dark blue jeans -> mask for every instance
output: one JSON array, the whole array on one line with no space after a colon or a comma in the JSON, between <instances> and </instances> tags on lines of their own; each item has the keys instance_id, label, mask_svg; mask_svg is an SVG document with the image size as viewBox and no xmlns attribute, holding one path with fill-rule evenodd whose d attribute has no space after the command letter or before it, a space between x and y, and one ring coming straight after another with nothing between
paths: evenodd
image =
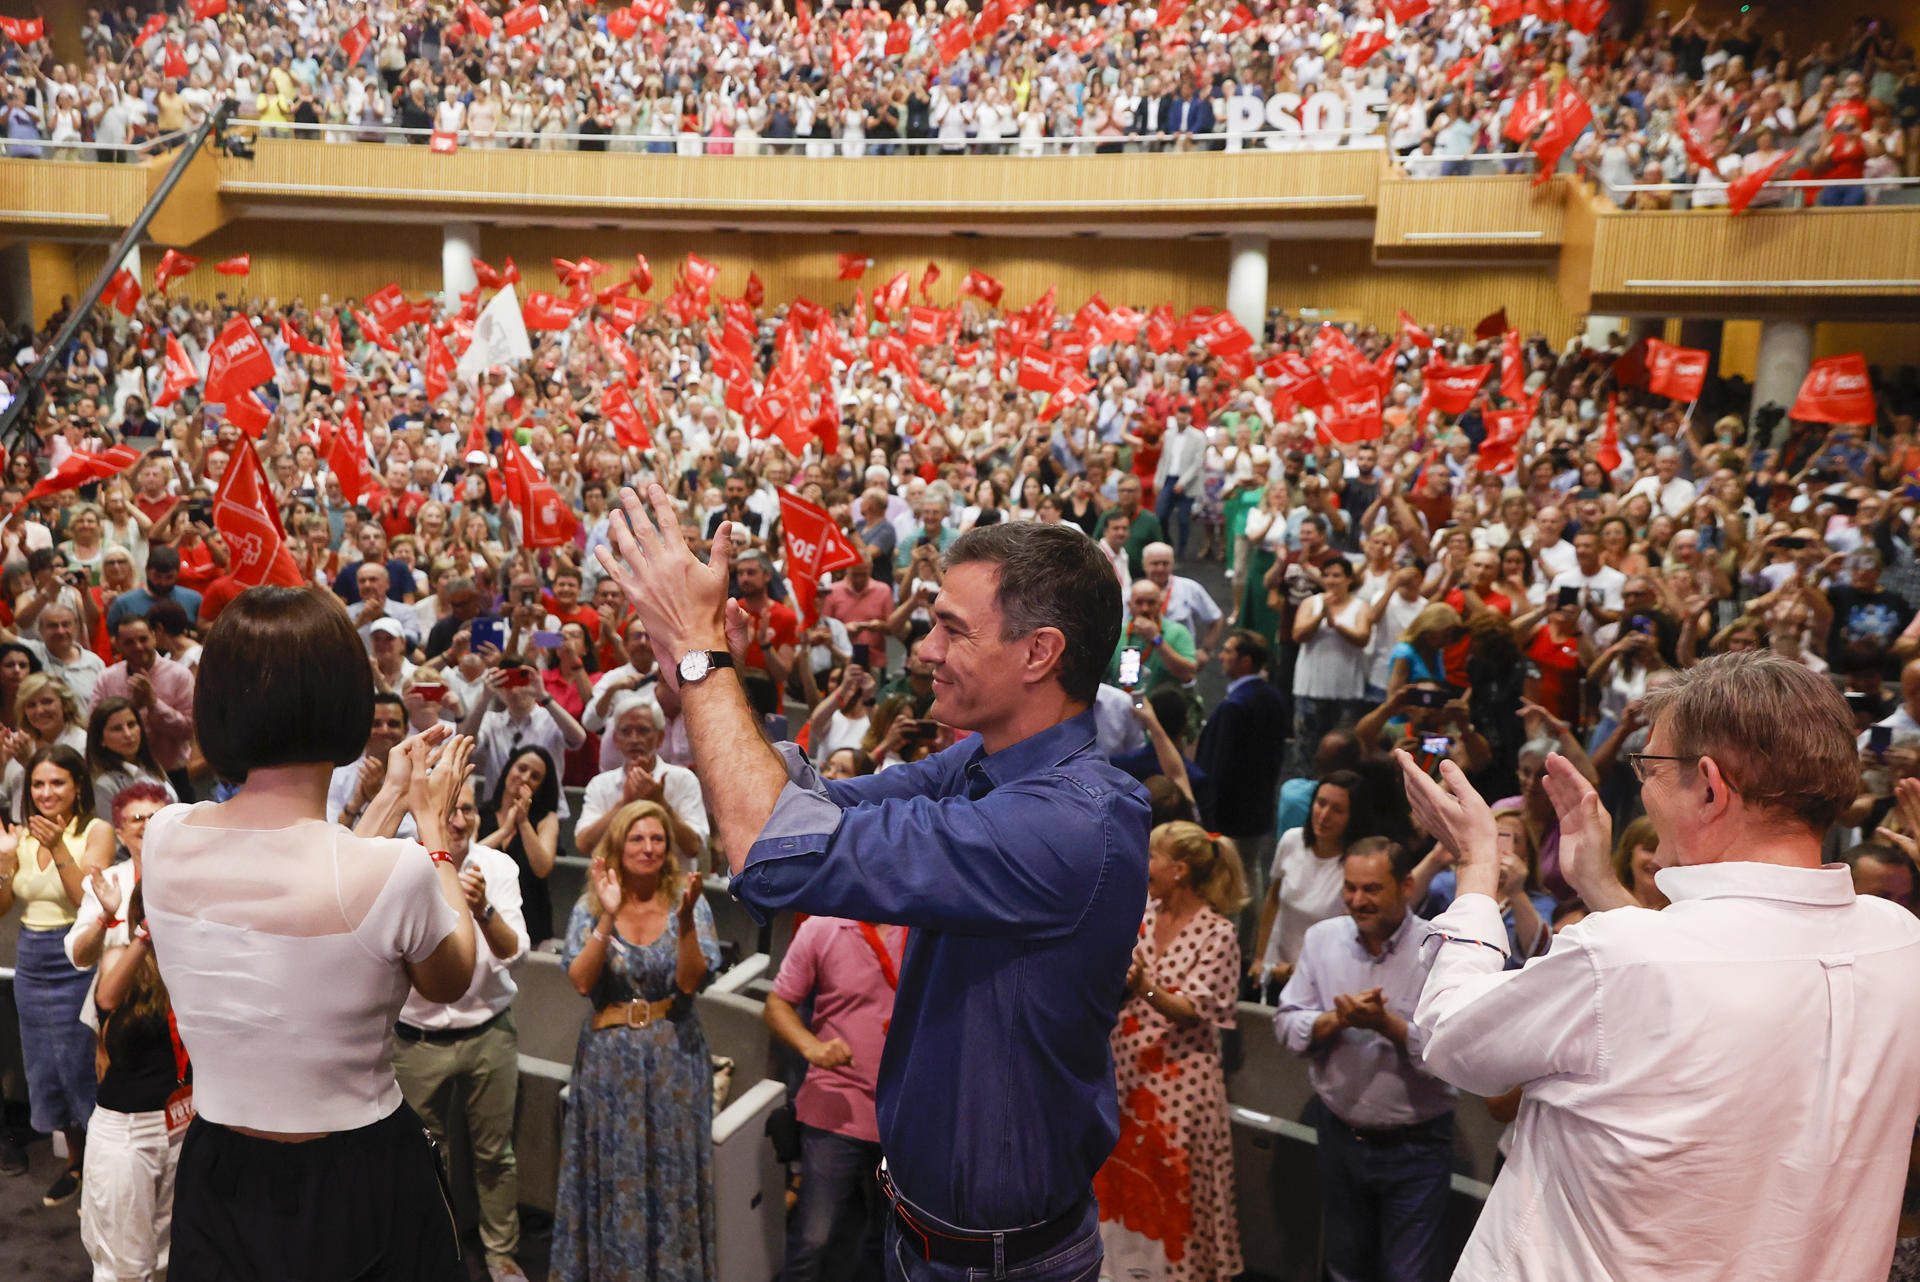
<instances>
[{"instance_id":1,"label":"dark blue jeans","mask_svg":"<svg viewBox=\"0 0 1920 1282\"><path fill-rule=\"evenodd\" d=\"M882 1277L881 1230L888 1208L875 1174L882 1156L880 1145L803 1125L802 1131L801 1184L797 1205L789 1221L783 1282L817 1282L821 1280L873 1282Z\"/></svg>"},{"instance_id":2,"label":"dark blue jeans","mask_svg":"<svg viewBox=\"0 0 1920 1282\"><path fill-rule=\"evenodd\" d=\"M1192 495L1176 493L1171 477L1157 496L1155 513L1175 554L1176 562L1184 560L1186 543L1190 534L1192 522L1193 500Z\"/></svg>"},{"instance_id":3,"label":"dark blue jeans","mask_svg":"<svg viewBox=\"0 0 1920 1282\"><path fill-rule=\"evenodd\" d=\"M1317 1155L1322 1197L1325 1277L1334 1282L1443 1282L1449 1270L1443 1228L1452 1168L1452 1116L1447 1114L1409 1130L1406 1137L1387 1141L1359 1139L1316 1098L1308 1108L1318 1133Z\"/></svg>"},{"instance_id":4,"label":"dark blue jeans","mask_svg":"<svg viewBox=\"0 0 1920 1282\"><path fill-rule=\"evenodd\" d=\"M1089 1197L1082 1230L1041 1260L1015 1263L998 1270L988 1267L973 1267L929 1262L919 1251L919 1243L903 1230L897 1215L887 1215L885 1255L888 1282L1096 1282L1105 1256L1099 1232L1097 1205ZM951 1227L916 1209L915 1217L935 1228Z\"/></svg>"}]
</instances>

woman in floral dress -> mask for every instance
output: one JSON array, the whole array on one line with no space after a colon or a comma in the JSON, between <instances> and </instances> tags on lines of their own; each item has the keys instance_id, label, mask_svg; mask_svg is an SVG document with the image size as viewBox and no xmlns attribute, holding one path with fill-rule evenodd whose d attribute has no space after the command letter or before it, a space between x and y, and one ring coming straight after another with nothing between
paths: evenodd
<instances>
[{"instance_id":1,"label":"woman in floral dress","mask_svg":"<svg viewBox=\"0 0 1920 1282\"><path fill-rule=\"evenodd\" d=\"M697 873L687 876L672 850L667 812L655 802L639 801L618 810L595 852L588 893L573 908L561 957L577 990L591 997L594 1011L580 1037L569 1091L550 1266L553 1282L711 1282L715 1277L715 1212L712 1188L712 1069L707 1046L691 998L719 961L718 941Z\"/></svg>"},{"instance_id":2,"label":"woman in floral dress","mask_svg":"<svg viewBox=\"0 0 1920 1282\"><path fill-rule=\"evenodd\" d=\"M1191 822L1174 822L1155 828L1149 845L1149 901L1127 981L1127 997L1112 1039L1120 1107L1120 1132L1116 1149L1094 1179L1109 1276L1129 1282L1222 1282L1241 1272L1228 1113L1217 1030L1233 1027L1240 957L1234 920L1246 901L1244 870L1231 840L1213 837Z\"/></svg>"}]
</instances>

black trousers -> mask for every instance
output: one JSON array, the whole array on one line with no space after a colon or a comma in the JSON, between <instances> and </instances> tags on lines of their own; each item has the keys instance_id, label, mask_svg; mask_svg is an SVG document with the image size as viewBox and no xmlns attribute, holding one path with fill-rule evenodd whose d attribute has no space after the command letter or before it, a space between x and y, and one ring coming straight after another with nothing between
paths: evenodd
<instances>
[{"instance_id":1,"label":"black trousers","mask_svg":"<svg viewBox=\"0 0 1920 1282\"><path fill-rule=\"evenodd\" d=\"M259 1139L196 1117L184 1138L176 1177L169 1282L465 1282L467 1276L433 1150L418 1116L406 1104L374 1124L298 1144Z\"/></svg>"}]
</instances>

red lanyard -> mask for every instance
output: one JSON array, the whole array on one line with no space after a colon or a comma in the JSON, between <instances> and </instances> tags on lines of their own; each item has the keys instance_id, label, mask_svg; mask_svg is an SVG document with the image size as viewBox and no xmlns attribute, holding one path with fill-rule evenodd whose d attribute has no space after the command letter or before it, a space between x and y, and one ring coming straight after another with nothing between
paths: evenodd
<instances>
[{"instance_id":1,"label":"red lanyard","mask_svg":"<svg viewBox=\"0 0 1920 1282\"><path fill-rule=\"evenodd\" d=\"M179 1034L175 1015L171 1007L168 1012L168 1024L177 1069L176 1083L185 1083L189 1065L189 1059Z\"/></svg>"},{"instance_id":2,"label":"red lanyard","mask_svg":"<svg viewBox=\"0 0 1920 1282\"><path fill-rule=\"evenodd\" d=\"M889 954L876 928L871 923L859 922L859 928L866 942L876 956L884 978L891 989L898 990L898 971L895 961ZM907 933L904 927L901 932L900 951L903 964Z\"/></svg>"}]
</instances>

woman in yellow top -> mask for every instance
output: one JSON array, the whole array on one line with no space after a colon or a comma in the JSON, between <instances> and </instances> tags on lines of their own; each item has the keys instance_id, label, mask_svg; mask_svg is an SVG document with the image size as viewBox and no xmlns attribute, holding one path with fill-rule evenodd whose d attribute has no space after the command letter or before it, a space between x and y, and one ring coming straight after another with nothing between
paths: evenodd
<instances>
[{"instance_id":1,"label":"woman in yellow top","mask_svg":"<svg viewBox=\"0 0 1920 1282\"><path fill-rule=\"evenodd\" d=\"M94 1033L78 1019L92 979L92 970L77 970L66 957L63 938L76 917L86 878L113 863L113 832L110 824L94 816L91 780L82 757L70 747L58 745L37 751L27 763L28 796L22 806L26 822L17 829L0 821L0 915L22 904L14 984L33 1129L43 1132L63 1131L67 1137L70 1164L44 1196L45 1206L58 1206L79 1192L85 1126L95 1107Z\"/></svg>"}]
</instances>

